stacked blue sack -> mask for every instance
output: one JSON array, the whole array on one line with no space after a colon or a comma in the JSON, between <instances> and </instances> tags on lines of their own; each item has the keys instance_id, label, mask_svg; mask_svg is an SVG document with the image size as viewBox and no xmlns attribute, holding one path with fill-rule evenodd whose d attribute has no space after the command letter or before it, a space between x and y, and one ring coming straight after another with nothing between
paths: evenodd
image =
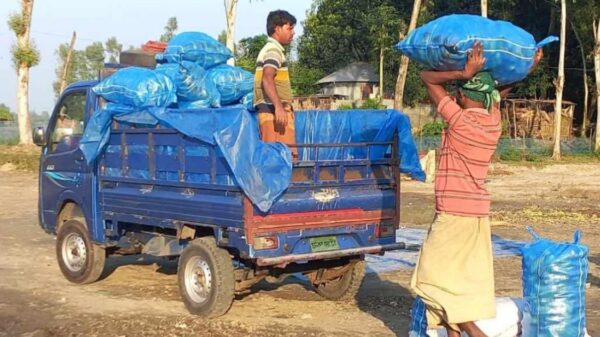
<instances>
[{"instance_id":1,"label":"stacked blue sack","mask_svg":"<svg viewBox=\"0 0 600 337\"><path fill-rule=\"evenodd\" d=\"M224 64L232 56L231 51L218 41L201 32L184 32L171 39L164 52L156 56L159 63L155 70L133 67L121 69L111 76L104 80L94 88L95 92L110 102L127 107L141 108L158 107L166 107L188 109L216 108L229 105L240 104L251 110L253 104L252 94L254 82L254 75L240 68Z\"/></svg>"},{"instance_id":2,"label":"stacked blue sack","mask_svg":"<svg viewBox=\"0 0 600 337\"><path fill-rule=\"evenodd\" d=\"M232 57L231 52L222 44L206 34L199 32L184 32L174 37L169 43L163 53L157 55L157 61L164 64L159 65L157 69L164 67L170 68L174 65L180 65L179 72L184 72L190 68L190 64L194 65L197 76L187 82L177 79L186 76L177 73L173 67L168 73L174 80L178 88L178 107L185 109L193 109L224 106L236 104L243 104L242 98L253 91L254 75L242 69L225 64L228 59ZM203 71L200 76L198 68Z\"/></svg>"},{"instance_id":3,"label":"stacked blue sack","mask_svg":"<svg viewBox=\"0 0 600 337\"><path fill-rule=\"evenodd\" d=\"M481 16L460 14L444 16L430 22L414 30L403 40L396 45L397 49L411 59L435 70L463 70L468 54L477 40L483 44L486 61L484 70L489 71L500 85L510 84L524 79L531 68L536 50L559 39L554 36L550 36L536 44L534 37L524 30L506 21L495 21Z\"/></svg>"},{"instance_id":4,"label":"stacked blue sack","mask_svg":"<svg viewBox=\"0 0 600 337\"><path fill-rule=\"evenodd\" d=\"M146 68L134 67L130 67L121 69L92 88L95 93L105 99L109 102L136 108L161 107L167 107L177 101L175 86L171 78L162 74Z\"/></svg>"}]
</instances>

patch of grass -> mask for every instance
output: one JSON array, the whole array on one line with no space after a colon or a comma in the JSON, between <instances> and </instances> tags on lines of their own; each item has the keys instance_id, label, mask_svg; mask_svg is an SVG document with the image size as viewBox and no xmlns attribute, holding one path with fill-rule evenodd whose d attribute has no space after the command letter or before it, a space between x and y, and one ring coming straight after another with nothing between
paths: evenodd
<instances>
[{"instance_id":1,"label":"patch of grass","mask_svg":"<svg viewBox=\"0 0 600 337\"><path fill-rule=\"evenodd\" d=\"M35 146L7 145L0 145L0 166L7 164L14 164L17 170L34 172L38 170L40 153L39 147Z\"/></svg>"},{"instance_id":2,"label":"patch of grass","mask_svg":"<svg viewBox=\"0 0 600 337\"><path fill-rule=\"evenodd\" d=\"M17 145L19 142L19 137L14 137L12 138L0 139L0 145Z\"/></svg>"},{"instance_id":3,"label":"patch of grass","mask_svg":"<svg viewBox=\"0 0 600 337\"><path fill-rule=\"evenodd\" d=\"M545 208L537 206L530 206L517 211L513 210L507 211L502 211L494 212L493 216L495 220L498 220L517 223L524 223L522 222L541 224L550 222L571 223L584 223L599 222L600 218L596 214L579 210L573 210L550 208Z\"/></svg>"}]
</instances>

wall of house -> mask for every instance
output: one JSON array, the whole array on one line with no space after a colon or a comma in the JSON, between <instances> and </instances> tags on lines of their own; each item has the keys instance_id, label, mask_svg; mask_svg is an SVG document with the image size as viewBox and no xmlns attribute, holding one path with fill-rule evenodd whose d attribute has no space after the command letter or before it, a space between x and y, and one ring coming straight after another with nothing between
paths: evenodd
<instances>
[{"instance_id":1,"label":"wall of house","mask_svg":"<svg viewBox=\"0 0 600 337\"><path fill-rule=\"evenodd\" d=\"M343 95L347 96L349 100L358 100L362 99L362 88L365 83L357 82L349 82L345 83L331 83L327 85L322 88L322 93L326 95ZM372 92L376 92L377 89L375 85Z\"/></svg>"}]
</instances>

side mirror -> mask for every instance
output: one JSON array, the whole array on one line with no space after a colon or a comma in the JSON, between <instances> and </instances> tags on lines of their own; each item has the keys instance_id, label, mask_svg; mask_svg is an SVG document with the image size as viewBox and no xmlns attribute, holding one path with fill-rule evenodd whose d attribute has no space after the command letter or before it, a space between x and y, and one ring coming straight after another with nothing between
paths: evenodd
<instances>
[{"instance_id":1,"label":"side mirror","mask_svg":"<svg viewBox=\"0 0 600 337\"><path fill-rule=\"evenodd\" d=\"M36 127L32 133L33 143L39 146L45 146L46 142L45 131L43 127Z\"/></svg>"}]
</instances>

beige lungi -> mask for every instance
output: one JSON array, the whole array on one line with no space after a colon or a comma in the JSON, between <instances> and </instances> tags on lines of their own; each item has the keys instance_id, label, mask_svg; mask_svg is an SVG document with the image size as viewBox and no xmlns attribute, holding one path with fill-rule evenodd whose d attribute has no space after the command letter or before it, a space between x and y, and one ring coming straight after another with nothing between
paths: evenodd
<instances>
[{"instance_id":1,"label":"beige lungi","mask_svg":"<svg viewBox=\"0 0 600 337\"><path fill-rule=\"evenodd\" d=\"M471 217L457 216L443 213L437 215L424 241L410 285L417 295L421 297L427 308L426 315L429 327L434 327L446 324L455 330L459 331L457 324L485 319L494 318L496 313L494 287L493 261L490 224L489 217Z\"/></svg>"}]
</instances>

